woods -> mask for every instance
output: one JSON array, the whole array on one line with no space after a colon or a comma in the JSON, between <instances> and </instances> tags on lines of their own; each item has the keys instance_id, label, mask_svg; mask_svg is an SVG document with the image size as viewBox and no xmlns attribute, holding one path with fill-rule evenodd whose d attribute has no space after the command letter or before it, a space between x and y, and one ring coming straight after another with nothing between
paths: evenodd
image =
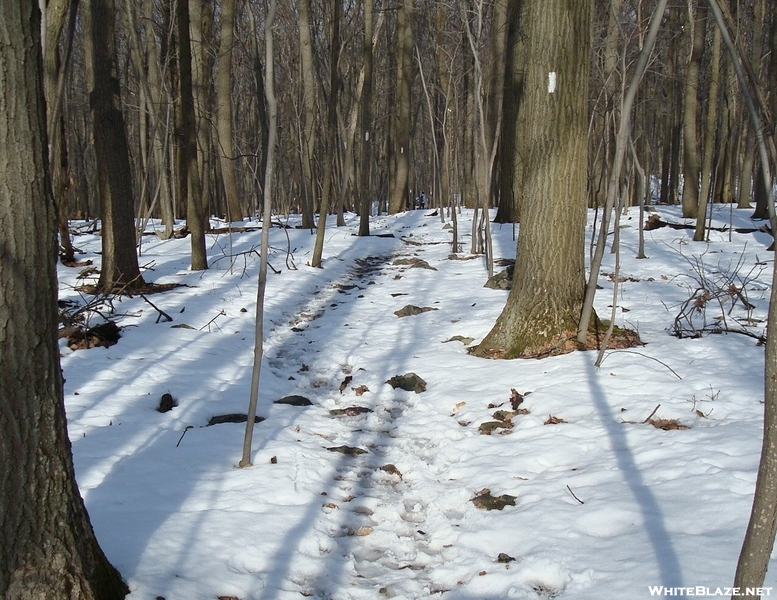
<instances>
[{"instance_id":1,"label":"woods","mask_svg":"<svg viewBox=\"0 0 777 600\"><path fill-rule=\"evenodd\" d=\"M31 504L43 512L37 529L11 510L3 522L4 537L20 540L7 547L0 570L0 595L22 599L40 592L59 598L64 585L86 598L123 598L128 589L98 547L75 481L55 347L55 257L68 269L79 264L69 224L79 220L100 231L98 280L76 291L109 300L138 293L161 317L173 318L145 297L157 276L154 260L141 261L145 235L159 241L189 237L188 272L206 273L217 260L260 257L254 364L243 467L254 467L250 442L258 400L268 265L271 226L285 228L287 266L295 260L290 228L315 238L303 264L323 273L346 259L326 251L334 226L345 229L359 215L358 239L371 239L371 219L399 218L417 208L452 230L449 260L479 259L485 281L494 275L493 222L518 231L512 285L500 316L468 352L478 358L537 358L600 346L598 368L615 325L618 306L621 217L639 205L640 259L644 259L644 206L677 206L684 226L695 227L691 245L709 244L713 218L726 205L733 230L734 209L752 211L753 230L772 236L777 226L774 192L777 151L773 120L777 105L777 8L767 0L457 0L404 0L260 2L256 0L41 0L40 10L6 0L9 18L0 28L2 46L0 136L9 152L1 166L0 226L10 234L3 244L2 356L2 456L4 507ZM744 587L764 584L777 526L777 440L775 339L766 338L764 446L753 511L736 578ZM613 273L612 319L604 324L593 307L607 248L616 255ZM262 221L261 249L233 249L233 234L247 231ZM512 415L496 418L497 428L512 429ZM769 317L777 314L777 294L772 287ZM622 329L631 344L640 342L638 333ZM300 313L317 319L324 306ZM595 231L586 250L590 213ZM369 256L364 270L386 258ZM439 309L406 305L420 314ZM36 549L51 536L51 551ZM31 373L28 355L43 374ZM565 423L550 415L544 425Z\"/></svg>"}]
</instances>

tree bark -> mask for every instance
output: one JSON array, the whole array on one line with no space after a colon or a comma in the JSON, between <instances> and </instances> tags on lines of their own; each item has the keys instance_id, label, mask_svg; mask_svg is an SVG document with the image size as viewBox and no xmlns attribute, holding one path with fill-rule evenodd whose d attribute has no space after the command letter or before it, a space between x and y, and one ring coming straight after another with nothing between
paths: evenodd
<instances>
[{"instance_id":1,"label":"tree bark","mask_svg":"<svg viewBox=\"0 0 777 600\"><path fill-rule=\"evenodd\" d=\"M220 29L221 35L217 65L216 93L217 99L217 121L220 164L226 199L227 218L229 222L240 221L243 216L243 209L238 192L234 158L234 139L232 101L232 59L234 40L234 24L235 0L222 0Z\"/></svg>"},{"instance_id":2,"label":"tree bark","mask_svg":"<svg viewBox=\"0 0 777 600\"><path fill-rule=\"evenodd\" d=\"M705 241L706 218L711 186L714 179L713 166L713 159L717 143L716 138L719 109L719 104L721 44L721 37L719 29L714 30L709 79L710 79L704 143L704 153L701 172L701 188L697 213L697 219L693 241Z\"/></svg>"},{"instance_id":3,"label":"tree bark","mask_svg":"<svg viewBox=\"0 0 777 600\"><path fill-rule=\"evenodd\" d=\"M66 75L69 67L78 4L78 0L49 0L46 9L44 49L44 87L47 110L47 125L49 145L49 160L53 192L58 210L58 225L61 259L66 263L75 261L75 253L70 236L68 219L69 215L69 196L71 192L70 170L65 131L66 126L62 108L64 96ZM64 35L64 58L60 58L59 45Z\"/></svg>"},{"instance_id":4,"label":"tree bark","mask_svg":"<svg viewBox=\"0 0 777 600\"><path fill-rule=\"evenodd\" d=\"M684 138L683 143L683 156L684 184L682 200L682 215L686 218L696 218L699 205L700 152L699 146L698 123L700 69L705 47L707 16L706 0L698 0L688 5L689 15L688 23L693 24L693 28L690 56L686 73L683 127ZM696 13L695 18L692 10L695 3Z\"/></svg>"},{"instance_id":5,"label":"tree bark","mask_svg":"<svg viewBox=\"0 0 777 600\"><path fill-rule=\"evenodd\" d=\"M115 39L115 0L88 0L85 13L87 73L92 124L92 133L96 159L102 224L102 262L98 288L105 293L122 288L138 288L145 285L138 266L134 221L134 206L133 183L124 117L122 113L120 87L117 70Z\"/></svg>"},{"instance_id":6,"label":"tree bark","mask_svg":"<svg viewBox=\"0 0 777 600\"><path fill-rule=\"evenodd\" d=\"M11 0L3 2L3 18L0 24L0 144L13 150L0 157L0 227L4 228L0 266L0 338L0 462L0 540L0 597L9 600L122 599L129 591L98 546L76 484L66 424L56 333L56 218L47 165L46 123L43 93L40 36L40 15L37 3Z\"/></svg>"},{"instance_id":7,"label":"tree bark","mask_svg":"<svg viewBox=\"0 0 777 600\"><path fill-rule=\"evenodd\" d=\"M393 116L395 134L392 163L393 171L390 175L389 206L389 214L395 214L406 208L409 193L410 149L412 57L413 37L410 23L410 19L413 9L413 0L401 0L398 10L397 26L397 105Z\"/></svg>"},{"instance_id":8,"label":"tree bark","mask_svg":"<svg viewBox=\"0 0 777 600\"><path fill-rule=\"evenodd\" d=\"M192 84L195 107L195 114L197 137L197 161L202 195L200 203L204 215L215 214L215 203L211 175L214 169L212 155L212 110L209 98L212 81L213 65L212 54L208 45L213 35L213 8L212 3L199 0L189 0L190 28L190 39L192 51Z\"/></svg>"},{"instance_id":9,"label":"tree bark","mask_svg":"<svg viewBox=\"0 0 777 600\"><path fill-rule=\"evenodd\" d=\"M263 220L260 251L260 267L258 278L255 325L255 337L251 387L241 461L237 465L241 468L251 466L251 455L253 432L258 401L263 348L264 301L267 277L267 264L269 249L269 231L271 227L272 203L275 167L274 156L277 134L277 102L275 94L274 73L273 25L277 7L277 0L271 0L265 22L265 74L263 88L265 90L268 113L268 154L265 167L263 198Z\"/></svg>"},{"instance_id":10,"label":"tree bark","mask_svg":"<svg viewBox=\"0 0 777 600\"><path fill-rule=\"evenodd\" d=\"M498 174L499 205L494 221L498 223L519 222L519 199L521 187L522 169L519 147L521 137L519 131L524 82L524 37L519 30L521 19L521 2L511 2L508 6L508 16L505 58L504 85L501 134L497 160L499 165Z\"/></svg>"},{"instance_id":11,"label":"tree bark","mask_svg":"<svg viewBox=\"0 0 777 600\"><path fill-rule=\"evenodd\" d=\"M189 33L190 26L188 0L176 0L176 12L180 80L180 93L179 106L181 142L179 154L182 194L185 195L187 211L187 225L190 231L191 255L191 270L203 270L208 268L205 241L205 222L201 202L202 194L197 159L197 135L195 127L195 119L192 76L192 60Z\"/></svg>"},{"instance_id":12,"label":"tree bark","mask_svg":"<svg viewBox=\"0 0 777 600\"><path fill-rule=\"evenodd\" d=\"M302 136L301 158L303 186L302 195L302 228L312 228L314 224L313 219L316 203L316 187L313 158L316 140L316 80L313 65L313 55L312 40L310 30L310 16L311 4L310 0L300 0L298 5L299 15L299 22L300 64L303 95L304 126Z\"/></svg>"},{"instance_id":13,"label":"tree bark","mask_svg":"<svg viewBox=\"0 0 777 600\"><path fill-rule=\"evenodd\" d=\"M332 0L333 6L333 22L332 37L330 47L330 89L327 122L327 154L322 192L322 196L316 237L311 262L311 267L321 267L324 236L330 200L333 195L333 174L335 155L335 147L337 136L337 106L339 90L338 62L340 53L340 26L341 0Z\"/></svg>"},{"instance_id":14,"label":"tree bark","mask_svg":"<svg viewBox=\"0 0 777 600\"><path fill-rule=\"evenodd\" d=\"M527 73L525 97L527 116L527 159L525 175L525 198L521 212L521 224L513 284L506 306L493 328L476 350L476 355L509 358L540 354L563 338L574 338L584 297L584 242L587 178L588 80L590 57L592 2L577 0L532 0L527 2Z\"/></svg>"},{"instance_id":15,"label":"tree bark","mask_svg":"<svg viewBox=\"0 0 777 600\"><path fill-rule=\"evenodd\" d=\"M364 25L363 56L364 82L361 100L360 119L361 145L360 170L359 168L360 178L357 195L360 199L360 213L359 236L370 236L369 222L371 214L372 198L370 183L373 138L374 134L372 123L373 69L373 24L374 0L364 0Z\"/></svg>"}]
</instances>

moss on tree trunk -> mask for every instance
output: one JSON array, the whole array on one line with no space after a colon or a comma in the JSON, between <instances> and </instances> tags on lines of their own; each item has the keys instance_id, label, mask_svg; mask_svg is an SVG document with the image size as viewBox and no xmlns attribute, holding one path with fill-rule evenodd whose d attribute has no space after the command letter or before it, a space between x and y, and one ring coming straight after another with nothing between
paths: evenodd
<instances>
[{"instance_id":1,"label":"moss on tree trunk","mask_svg":"<svg viewBox=\"0 0 777 600\"><path fill-rule=\"evenodd\" d=\"M526 6L527 64L525 95L526 126L524 184L514 281L506 306L492 330L474 352L478 356L510 358L541 355L554 345L574 336L580 316L584 293L584 235L586 223L586 179L588 111L587 99L590 46L591 3L587 0L531 0Z\"/></svg>"}]
</instances>

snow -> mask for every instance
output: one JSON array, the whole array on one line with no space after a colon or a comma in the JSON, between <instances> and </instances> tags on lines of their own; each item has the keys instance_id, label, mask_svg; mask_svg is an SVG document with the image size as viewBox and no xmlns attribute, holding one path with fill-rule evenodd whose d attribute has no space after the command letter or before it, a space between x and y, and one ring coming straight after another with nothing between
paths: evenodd
<instances>
[{"instance_id":1,"label":"snow","mask_svg":"<svg viewBox=\"0 0 777 600\"><path fill-rule=\"evenodd\" d=\"M71 351L62 343L66 406L78 480L99 541L132 590L130 600L235 597L241 600L424 598L487 600L502 598L638 599L652 597L648 587L730 587L750 510L759 457L763 411L763 349L752 336L730 333L683 340L669 335L680 305L693 292L694 256L708 273L754 270L745 292L755 308L747 332L763 334L773 261L767 234L712 232L710 244L690 242L692 231L664 228L646 233L646 260L637 260L637 210L621 218L622 268L617 323L637 330L646 346L609 353L599 369L592 351L538 360L493 361L470 356L456 335L482 340L503 308L508 292L483 287L487 277L482 258L449 260L451 232L428 210L372 218L372 233L395 236L357 238L358 216L346 215L347 226L327 228L323 270L308 267L314 239L308 230L273 228L267 293L261 387L251 468L237 469L245 424L206 425L212 416L247 411L253 353L258 231L208 236L210 271L189 272L189 240L144 238L141 259L146 280L183 286L147 298L174 319L167 323L141 298L117 298L112 302L123 337L115 347ZM511 388L526 396L512 429L481 436L478 429L497 409L510 410ZM486 512L470 501L483 490L515 496L515 505ZM515 257L512 225L493 225L495 257ZM753 227L748 212L716 208L715 226ZM392 388L386 380L413 371L428 383L422 394ZM88 300L76 290L78 269L60 267L61 299ZM595 307L600 317L609 318L613 282L603 273ZM74 244L99 266L99 237L85 233ZM664 431L644 422L659 403L655 418L678 420L689 429ZM314 403L306 407L273 404L278 398L300 394ZM437 309L401 319L393 313L408 304ZM155 410L163 393L171 393L179 405L167 414ZM426 260L435 270L391 264L397 257ZM458 217L464 249L469 248L470 211ZM372 409L356 416L332 416L329 410L354 406ZM682 222L677 207L659 207L663 220ZM357 457L327 450L344 445L367 450ZM607 252L602 272L613 272L614 256ZM777 587L777 569L770 570L765 585ZM516 560L497 563L500 552ZM721 311L710 306L708 322ZM545 425L551 415L565 422Z\"/></svg>"}]
</instances>

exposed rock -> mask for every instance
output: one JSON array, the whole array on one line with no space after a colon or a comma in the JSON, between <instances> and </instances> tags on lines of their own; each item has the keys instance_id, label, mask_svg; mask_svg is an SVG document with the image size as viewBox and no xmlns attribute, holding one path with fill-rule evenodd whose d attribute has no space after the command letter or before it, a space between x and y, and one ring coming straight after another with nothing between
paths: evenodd
<instances>
[{"instance_id":1,"label":"exposed rock","mask_svg":"<svg viewBox=\"0 0 777 600\"><path fill-rule=\"evenodd\" d=\"M274 402L276 404L288 405L300 407L307 406L311 406L313 403L307 398L303 396L299 395L290 395L279 399Z\"/></svg>"},{"instance_id":2,"label":"exposed rock","mask_svg":"<svg viewBox=\"0 0 777 600\"><path fill-rule=\"evenodd\" d=\"M412 316L424 313L425 312L438 310L437 308L427 307L420 307L412 305L407 305L399 310L393 313L400 318L408 316Z\"/></svg>"},{"instance_id":3,"label":"exposed rock","mask_svg":"<svg viewBox=\"0 0 777 600\"><path fill-rule=\"evenodd\" d=\"M507 268L488 279L484 286L491 289L510 290L512 286L512 282L514 269L514 265L512 266L508 266Z\"/></svg>"},{"instance_id":4,"label":"exposed rock","mask_svg":"<svg viewBox=\"0 0 777 600\"><path fill-rule=\"evenodd\" d=\"M357 456L362 455L367 453L367 451L363 449L357 447L353 447L345 445L334 447L328 447L327 450L343 454L350 456Z\"/></svg>"},{"instance_id":5,"label":"exposed rock","mask_svg":"<svg viewBox=\"0 0 777 600\"><path fill-rule=\"evenodd\" d=\"M503 421L490 421L482 423L479 427L479 431L481 435L490 435L500 429L508 429L512 427L512 423Z\"/></svg>"},{"instance_id":6,"label":"exposed rock","mask_svg":"<svg viewBox=\"0 0 777 600\"><path fill-rule=\"evenodd\" d=\"M403 375L397 375L384 382L390 385L395 389L399 388L406 391L412 391L416 393L421 393L426 391L426 382L421 377L414 373L412 372Z\"/></svg>"},{"instance_id":7,"label":"exposed rock","mask_svg":"<svg viewBox=\"0 0 777 600\"><path fill-rule=\"evenodd\" d=\"M333 409L329 411L332 416L357 416L361 414L374 412L370 408L358 406L353 406L342 409Z\"/></svg>"},{"instance_id":8,"label":"exposed rock","mask_svg":"<svg viewBox=\"0 0 777 600\"><path fill-rule=\"evenodd\" d=\"M428 264L426 261L419 258L399 258L394 260L392 264L398 266L407 265L411 268L422 268L430 270L437 270L437 269Z\"/></svg>"},{"instance_id":9,"label":"exposed rock","mask_svg":"<svg viewBox=\"0 0 777 600\"><path fill-rule=\"evenodd\" d=\"M448 339L442 343L446 343L454 341L458 341L465 345L465 346L471 344L474 340L474 338L466 336L456 335Z\"/></svg>"},{"instance_id":10,"label":"exposed rock","mask_svg":"<svg viewBox=\"0 0 777 600\"><path fill-rule=\"evenodd\" d=\"M247 422L247 415L240 413L232 413L230 414L213 416L208 422L207 426L226 423L243 423ZM264 417L255 416L254 422L259 423L265 420Z\"/></svg>"}]
</instances>

